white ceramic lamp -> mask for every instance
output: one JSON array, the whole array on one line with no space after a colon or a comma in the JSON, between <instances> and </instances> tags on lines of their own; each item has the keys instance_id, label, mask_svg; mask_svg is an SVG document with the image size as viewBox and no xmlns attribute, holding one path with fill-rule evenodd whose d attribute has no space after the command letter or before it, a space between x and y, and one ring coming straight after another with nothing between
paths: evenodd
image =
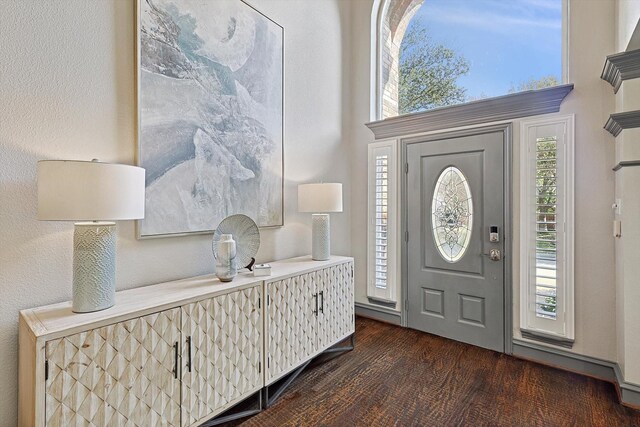
<instances>
[{"instance_id":1,"label":"white ceramic lamp","mask_svg":"<svg viewBox=\"0 0 640 427\"><path fill-rule=\"evenodd\" d=\"M342 183L316 183L314 184L302 184L298 186L298 208L299 212L308 212L313 213L312 234L312 259L317 260L328 260L330 257L330 218L328 212L342 212L343 208L342 197Z\"/></svg>"},{"instance_id":2,"label":"white ceramic lamp","mask_svg":"<svg viewBox=\"0 0 640 427\"><path fill-rule=\"evenodd\" d=\"M97 311L111 307L115 304L116 234L115 222L103 222L105 221L141 219L144 215L145 169L127 165L103 163L96 161L51 160L38 162L38 220L61 220L84 221L75 223L73 271L73 311L78 313Z\"/></svg>"}]
</instances>

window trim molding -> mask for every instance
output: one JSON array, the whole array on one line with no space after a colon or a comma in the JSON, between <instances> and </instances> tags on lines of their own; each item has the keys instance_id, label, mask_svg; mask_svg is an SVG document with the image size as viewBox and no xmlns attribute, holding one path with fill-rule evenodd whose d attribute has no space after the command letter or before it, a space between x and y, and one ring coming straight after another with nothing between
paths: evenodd
<instances>
[{"instance_id":1,"label":"window trim molding","mask_svg":"<svg viewBox=\"0 0 640 427\"><path fill-rule=\"evenodd\" d=\"M559 112L561 103L574 88L574 84L565 84L548 88L527 91L455 105L438 108L422 112L413 113L366 123L367 127L373 132L376 140L391 138L427 132L515 119L531 116Z\"/></svg>"},{"instance_id":2,"label":"window trim molding","mask_svg":"<svg viewBox=\"0 0 640 427\"><path fill-rule=\"evenodd\" d=\"M571 46L570 30L571 20L571 9L570 2L573 0L562 0L562 19L561 44L562 42L561 51L561 80L562 84L566 84L569 82L570 68L569 54Z\"/></svg>"},{"instance_id":3,"label":"window trim molding","mask_svg":"<svg viewBox=\"0 0 640 427\"><path fill-rule=\"evenodd\" d=\"M380 42L380 32L381 20L388 5L389 0L374 0L372 8L370 34L371 45L370 58L370 120L376 120L380 117L382 112L381 63L382 44Z\"/></svg>"},{"instance_id":4,"label":"window trim molding","mask_svg":"<svg viewBox=\"0 0 640 427\"><path fill-rule=\"evenodd\" d=\"M575 249L574 231L575 225L574 216L575 204L575 144L574 140L575 130L575 114L568 115L556 115L542 119L537 119L522 121L520 125L520 290L520 330L523 336L529 339L537 339L541 341L565 347L572 345L575 339L575 318L574 273L575 265L574 261ZM531 160L528 150L529 142L528 137L529 129L542 126L564 124L565 129L564 142L564 176L564 183L566 196L563 201L565 216L564 246L565 250L564 256L566 265L564 272L563 290L564 294L564 334L536 327L530 323L531 312L528 308L530 295L529 254L529 235L530 231L527 227L530 213L527 208L531 194L531 188L528 164Z\"/></svg>"},{"instance_id":5,"label":"window trim molding","mask_svg":"<svg viewBox=\"0 0 640 427\"><path fill-rule=\"evenodd\" d=\"M387 305L394 304L397 308L398 298L398 287L400 282L399 235L400 226L399 205L399 171L398 141L394 139L376 142L368 144L367 199L367 295L368 299L381 302ZM388 225L387 240L387 288L383 291L376 289L374 280L375 276L374 262L375 240L372 236L372 231L375 232L375 185L372 185L372 180L375 181L375 168L371 167L375 156L375 150L386 147L390 150L388 168L388 190L387 221Z\"/></svg>"}]
</instances>

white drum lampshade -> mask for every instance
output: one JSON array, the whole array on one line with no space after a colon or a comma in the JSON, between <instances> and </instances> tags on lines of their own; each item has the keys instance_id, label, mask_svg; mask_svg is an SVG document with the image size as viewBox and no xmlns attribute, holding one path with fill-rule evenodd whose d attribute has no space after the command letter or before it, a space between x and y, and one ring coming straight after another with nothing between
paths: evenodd
<instances>
[{"instance_id":1,"label":"white drum lampshade","mask_svg":"<svg viewBox=\"0 0 640 427\"><path fill-rule=\"evenodd\" d=\"M73 312L88 312L101 310L113 306L115 302L115 277L116 231L114 222L98 222L107 221L139 219L144 217L145 172L143 168L127 165L103 163L96 161L51 160L38 162L38 220L87 221L75 223L73 273Z\"/></svg>"},{"instance_id":2,"label":"white drum lampshade","mask_svg":"<svg viewBox=\"0 0 640 427\"><path fill-rule=\"evenodd\" d=\"M328 260L330 257L330 218L328 212L342 212L343 208L342 193L342 183L315 183L313 184L302 184L298 186L298 212L309 212L313 213L312 234L312 259L317 260Z\"/></svg>"}]
</instances>

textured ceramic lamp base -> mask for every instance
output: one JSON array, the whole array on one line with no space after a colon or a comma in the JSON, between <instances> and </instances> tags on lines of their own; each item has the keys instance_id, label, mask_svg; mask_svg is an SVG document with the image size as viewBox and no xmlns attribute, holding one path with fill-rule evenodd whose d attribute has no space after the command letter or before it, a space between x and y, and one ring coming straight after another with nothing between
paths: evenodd
<instances>
[{"instance_id":1,"label":"textured ceramic lamp base","mask_svg":"<svg viewBox=\"0 0 640 427\"><path fill-rule=\"evenodd\" d=\"M330 259L330 219L329 214L312 214L312 259L320 261Z\"/></svg>"},{"instance_id":2,"label":"textured ceramic lamp base","mask_svg":"<svg viewBox=\"0 0 640 427\"><path fill-rule=\"evenodd\" d=\"M93 312L109 308L115 304L115 269L116 239L116 223L102 222L100 223L76 223L74 235L73 286L73 311L78 313Z\"/></svg>"}]
</instances>

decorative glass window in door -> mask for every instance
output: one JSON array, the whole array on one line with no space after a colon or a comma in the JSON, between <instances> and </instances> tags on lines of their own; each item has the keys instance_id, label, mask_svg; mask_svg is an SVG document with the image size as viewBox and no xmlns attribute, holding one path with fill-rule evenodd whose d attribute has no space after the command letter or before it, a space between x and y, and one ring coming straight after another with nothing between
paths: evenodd
<instances>
[{"instance_id":1,"label":"decorative glass window in door","mask_svg":"<svg viewBox=\"0 0 640 427\"><path fill-rule=\"evenodd\" d=\"M460 170L453 166L449 166L442 171L436 182L433 195L431 214L432 227L435 245L441 255L447 262L454 263L462 258L470 242L473 220L473 208L471 191L466 178Z\"/></svg>"}]
</instances>

